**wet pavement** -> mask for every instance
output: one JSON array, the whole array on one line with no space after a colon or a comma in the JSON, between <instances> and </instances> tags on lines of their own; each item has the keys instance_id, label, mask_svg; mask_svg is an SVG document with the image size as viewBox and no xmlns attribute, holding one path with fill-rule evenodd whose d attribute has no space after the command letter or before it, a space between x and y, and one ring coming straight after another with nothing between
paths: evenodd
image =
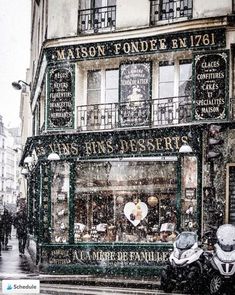
<instances>
[{"instance_id":1,"label":"wet pavement","mask_svg":"<svg viewBox=\"0 0 235 295\"><path fill-rule=\"evenodd\" d=\"M18 239L17 241L15 230L13 230L11 239L9 239L8 250L2 250L0 258L0 294L4 294L2 292L1 279L40 279L40 295L50 294L57 295L75 295L73 294L82 295L110 294L135 295L165 294L159 289L159 281L154 281L143 280L139 288L135 288L141 283L134 280L129 279L125 286L123 279L111 278L100 278L92 276L75 275L71 276L67 275L57 275L39 274L34 271L33 265L29 254L26 249L25 255L21 256L19 255L18 246ZM149 286L152 286L149 290Z\"/></svg>"},{"instance_id":2,"label":"wet pavement","mask_svg":"<svg viewBox=\"0 0 235 295\"><path fill-rule=\"evenodd\" d=\"M18 245L18 239L17 241L15 230L13 230L11 239L9 239L8 246L8 250L2 250L0 258L0 279L15 278L19 278L23 276L23 277L27 275L32 274L32 267L30 263L30 259L29 255L26 250L26 254L21 257L19 256Z\"/></svg>"}]
</instances>

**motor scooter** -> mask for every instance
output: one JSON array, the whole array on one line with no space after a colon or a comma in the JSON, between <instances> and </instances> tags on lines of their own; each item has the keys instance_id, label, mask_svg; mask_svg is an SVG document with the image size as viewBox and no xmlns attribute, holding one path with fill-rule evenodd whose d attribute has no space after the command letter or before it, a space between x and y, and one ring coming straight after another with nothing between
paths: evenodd
<instances>
[{"instance_id":1,"label":"motor scooter","mask_svg":"<svg viewBox=\"0 0 235 295\"><path fill-rule=\"evenodd\" d=\"M217 229L216 236L217 241L214 245L214 250L206 252L204 255L206 259L204 268L207 275L208 286L210 294L221 294L221 292L226 292L228 289L228 294L235 294L235 226L231 224L224 224Z\"/></svg>"},{"instance_id":2,"label":"motor scooter","mask_svg":"<svg viewBox=\"0 0 235 295\"><path fill-rule=\"evenodd\" d=\"M203 267L204 259L203 254L204 250L199 247L198 237L196 233L188 231L184 231L178 235L173 245L174 249L170 255L168 263L162 271L161 276L161 287L164 292L172 292L176 287L185 291L192 293L197 293L202 286L200 286L204 283L203 276Z\"/></svg>"}]
</instances>

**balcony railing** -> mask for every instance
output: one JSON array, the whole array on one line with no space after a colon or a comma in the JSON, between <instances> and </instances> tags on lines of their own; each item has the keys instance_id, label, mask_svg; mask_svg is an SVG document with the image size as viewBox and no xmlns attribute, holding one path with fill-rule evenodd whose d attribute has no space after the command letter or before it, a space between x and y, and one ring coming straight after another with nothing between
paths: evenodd
<instances>
[{"instance_id":1,"label":"balcony railing","mask_svg":"<svg viewBox=\"0 0 235 295\"><path fill-rule=\"evenodd\" d=\"M157 99L144 101L140 101L116 103L99 104L78 106L77 109L77 114L78 130L84 131L97 130L107 130L125 127L148 127L152 126L173 125L187 123L192 121L192 102L191 97L187 96L181 97L174 97Z\"/></svg>"},{"instance_id":2,"label":"balcony railing","mask_svg":"<svg viewBox=\"0 0 235 295\"><path fill-rule=\"evenodd\" d=\"M116 6L105 6L107 7L102 7L90 9L79 10L78 13L78 32L94 32L96 33L100 31L109 30L111 31L115 29L116 25Z\"/></svg>"},{"instance_id":3,"label":"balcony railing","mask_svg":"<svg viewBox=\"0 0 235 295\"><path fill-rule=\"evenodd\" d=\"M193 0L151 0L151 25L155 25L159 21L171 21L175 19L179 19L184 17L189 18L193 17L192 16L192 6Z\"/></svg>"}]
</instances>

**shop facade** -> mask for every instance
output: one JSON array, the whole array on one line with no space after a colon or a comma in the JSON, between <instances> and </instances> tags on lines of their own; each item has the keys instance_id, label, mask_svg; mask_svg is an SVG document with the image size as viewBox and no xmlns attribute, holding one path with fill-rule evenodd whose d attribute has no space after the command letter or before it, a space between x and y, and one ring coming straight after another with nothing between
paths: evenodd
<instances>
[{"instance_id":1,"label":"shop facade","mask_svg":"<svg viewBox=\"0 0 235 295\"><path fill-rule=\"evenodd\" d=\"M157 275L159 267L164 264L175 237L173 232L178 228L198 230L201 226L200 206L201 193L199 189L201 180L201 147L200 143L201 130L192 130L189 126L178 128L167 128L163 131L159 129L94 133L90 134L79 134L40 136L31 138L30 143L31 147L37 154L38 160L34 175L36 178L29 202L29 209L37 222L32 229L36 231L42 242L38 253L41 267L53 271L68 271L81 273L93 271L102 273L107 271L112 273L127 272L134 266L136 273L146 272L150 274L154 271ZM194 153L182 155L179 152L180 145L189 141L194 148ZM165 239L161 236L160 229L162 223L172 227L170 236ZM52 151L60 154L61 160L48 163L46 157ZM193 131L193 137L188 138Z\"/></svg>"},{"instance_id":2,"label":"shop facade","mask_svg":"<svg viewBox=\"0 0 235 295\"><path fill-rule=\"evenodd\" d=\"M233 118L233 78L234 51L231 43L233 39L229 24L221 26L221 21L210 21L206 28L198 23L182 29L179 22L173 31L163 27L158 30L147 28L133 30L126 35L121 31L113 32L112 36L104 30L102 35L87 35L51 41L42 48L31 96L31 103L33 111L33 136L28 137L20 165L25 166L24 160L29 156L33 159L27 179L28 185L28 214L30 221L30 236L29 251L40 271L53 273L157 275L166 261L177 233L182 230L196 231L200 238L211 225L227 222L234 223L234 199L233 188L235 155L233 151L235 142ZM181 148L186 145L192 149L182 154ZM48 158L53 152L58 156L57 160ZM37 83L41 88L38 92Z\"/></svg>"}]
</instances>

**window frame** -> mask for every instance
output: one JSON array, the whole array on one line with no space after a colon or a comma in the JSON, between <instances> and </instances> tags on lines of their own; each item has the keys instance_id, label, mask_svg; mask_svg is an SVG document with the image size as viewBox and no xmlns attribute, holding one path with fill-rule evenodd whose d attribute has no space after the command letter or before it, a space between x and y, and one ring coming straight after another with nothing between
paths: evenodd
<instances>
[{"instance_id":1,"label":"window frame","mask_svg":"<svg viewBox=\"0 0 235 295\"><path fill-rule=\"evenodd\" d=\"M96 103L99 104L105 104L114 103L118 103L119 95L119 67L109 68L101 67L98 69L91 70L87 69L85 77L86 77L85 86L85 90L86 104L89 105L88 102L88 72L100 72L101 81L100 84L100 101ZM117 76L118 80L117 87L117 93L118 93L116 102L110 102L106 100L106 72L108 71L118 71L118 75ZM115 89L114 87L113 89Z\"/></svg>"}]
</instances>

